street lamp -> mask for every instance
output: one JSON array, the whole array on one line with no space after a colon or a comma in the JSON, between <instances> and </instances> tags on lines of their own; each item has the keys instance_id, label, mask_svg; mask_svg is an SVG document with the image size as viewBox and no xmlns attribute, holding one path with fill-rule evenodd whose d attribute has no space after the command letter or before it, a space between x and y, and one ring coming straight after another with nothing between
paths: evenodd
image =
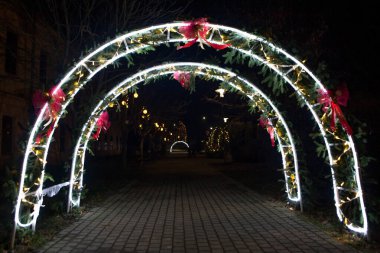
<instances>
[{"instance_id":1,"label":"street lamp","mask_svg":"<svg viewBox=\"0 0 380 253\"><path fill-rule=\"evenodd\" d=\"M218 94L219 92L219 96L221 97L224 97L225 89L221 88L220 88L216 90L215 90Z\"/></svg>"}]
</instances>

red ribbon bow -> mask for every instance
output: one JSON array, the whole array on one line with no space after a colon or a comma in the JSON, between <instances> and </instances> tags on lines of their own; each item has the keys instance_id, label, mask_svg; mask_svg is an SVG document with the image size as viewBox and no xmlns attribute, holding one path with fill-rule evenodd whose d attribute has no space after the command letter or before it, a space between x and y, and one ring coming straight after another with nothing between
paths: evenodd
<instances>
[{"instance_id":1,"label":"red ribbon bow","mask_svg":"<svg viewBox=\"0 0 380 253\"><path fill-rule=\"evenodd\" d=\"M38 115L45 104L48 103L48 107L43 116L43 119L49 121L43 127L50 125L46 133L46 136L49 137L54 128L54 124L57 117L62 108L62 104L65 100L65 94L61 88L55 86L50 89L49 93L44 93L40 90L38 90L33 94L32 101L36 114ZM36 138L36 143L39 144L43 138L39 134Z\"/></svg>"},{"instance_id":2,"label":"red ribbon bow","mask_svg":"<svg viewBox=\"0 0 380 253\"><path fill-rule=\"evenodd\" d=\"M208 18L200 18L189 22L187 22L187 25L179 28L179 32L188 39L193 39L185 44L185 45L177 47L177 50L190 47L196 43L199 40L201 46L203 49L203 45L202 42L204 42L215 49L220 50L224 49L230 46L230 44L217 44L207 41L206 36L209 30L207 19Z\"/></svg>"},{"instance_id":3,"label":"red ribbon bow","mask_svg":"<svg viewBox=\"0 0 380 253\"><path fill-rule=\"evenodd\" d=\"M97 128L97 130L95 134L93 136L94 139L98 140L100 133L102 129L106 131L110 126L111 124L109 120L109 115L107 111L103 111L97 120L96 124Z\"/></svg>"},{"instance_id":4,"label":"red ribbon bow","mask_svg":"<svg viewBox=\"0 0 380 253\"><path fill-rule=\"evenodd\" d=\"M33 95L32 102L35 109L37 115L38 115L45 104L45 103L49 103L49 107L47 111L45 112L48 113L44 115L45 119L51 117L56 118L61 109L62 105L62 104L65 100L65 94L61 88L57 88L57 86L53 86L48 93L44 93L40 90L37 90Z\"/></svg>"},{"instance_id":5,"label":"red ribbon bow","mask_svg":"<svg viewBox=\"0 0 380 253\"><path fill-rule=\"evenodd\" d=\"M188 72L175 71L173 75L173 78L179 82L183 88L188 89L189 89L191 80L191 74Z\"/></svg>"},{"instance_id":6,"label":"red ribbon bow","mask_svg":"<svg viewBox=\"0 0 380 253\"><path fill-rule=\"evenodd\" d=\"M351 127L348 123L339 105L346 106L349 98L349 93L346 83L341 84L336 90L327 90L319 89L318 92L319 93L318 102L323 105L322 110L326 113L330 107L331 109L331 113L330 128L334 133L336 129L336 121L338 117L340 123L347 133L348 135L352 135L353 132Z\"/></svg>"},{"instance_id":7,"label":"red ribbon bow","mask_svg":"<svg viewBox=\"0 0 380 253\"><path fill-rule=\"evenodd\" d=\"M270 136L272 147L276 146L275 145L274 131L274 127L273 127L268 119L265 116L261 116L259 120L259 125L264 128L266 128L267 131Z\"/></svg>"}]
</instances>

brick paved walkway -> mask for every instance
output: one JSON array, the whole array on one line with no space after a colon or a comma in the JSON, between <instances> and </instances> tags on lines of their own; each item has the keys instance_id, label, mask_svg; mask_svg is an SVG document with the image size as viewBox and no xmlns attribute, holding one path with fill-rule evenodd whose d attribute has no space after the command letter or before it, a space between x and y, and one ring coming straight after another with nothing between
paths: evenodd
<instances>
[{"instance_id":1,"label":"brick paved walkway","mask_svg":"<svg viewBox=\"0 0 380 253\"><path fill-rule=\"evenodd\" d=\"M136 182L124 188L110 197L99 207L93 209L77 222L60 232L54 240L46 245L40 252L180 252L355 252L355 250L334 240L314 225L299 219L295 213L284 207L283 203L271 201L263 197L213 170L207 163L206 159L194 159L185 163L177 161L164 161L150 168L145 180Z\"/></svg>"}]
</instances>

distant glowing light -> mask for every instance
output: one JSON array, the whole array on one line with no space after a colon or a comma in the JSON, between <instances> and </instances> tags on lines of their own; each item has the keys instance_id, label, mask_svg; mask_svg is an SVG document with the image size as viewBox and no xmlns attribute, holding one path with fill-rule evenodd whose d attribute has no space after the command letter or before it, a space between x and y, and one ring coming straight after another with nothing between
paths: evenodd
<instances>
[{"instance_id":1,"label":"distant glowing light","mask_svg":"<svg viewBox=\"0 0 380 253\"><path fill-rule=\"evenodd\" d=\"M219 92L219 96L221 97L224 97L224 94L226 90L222 88L218 88L220 89L215 90L218 94Z\"/></svg>"},{"instance_id":2,"label":"distant glowing light","mask_svg":"<svg viewBox=\"0 0 380 253\"><path fill-rule=\"evenodd\" d=\"M180 143L181 143L185 144L188 149L189 147L188 143L187 143L184 141L176 141L171 145L170 149L170 153L172 153L173 149L174 146Z\"/></svg>"}]
</instances>

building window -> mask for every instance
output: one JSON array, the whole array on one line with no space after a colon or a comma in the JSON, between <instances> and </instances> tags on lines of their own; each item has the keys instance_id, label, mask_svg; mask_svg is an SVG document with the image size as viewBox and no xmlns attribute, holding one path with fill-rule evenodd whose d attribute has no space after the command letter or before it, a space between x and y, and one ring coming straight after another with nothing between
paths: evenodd
<instances>
[{"instance_id":1,"label":"building window","mask_svg":"<svg viewBox=\"0 0 380 253\"><path fill-rule=\"evenodd\" d=\"M12 123L12 118L8 116L3 116L2 121L2 135L1 152L3 155L7 155L11 154L12 150L12 135L13 133L12 129L13 121Z\"/></svg>"},{"instance_id":2,"label":"building window","mask_svg":"<svg viewBox=\"0 0 380 253\"><path fill-rule=\"evenodd\" d=\"M40 84L43 86L40 88L45 89L46 84L47 80L46 74L47 72L47 55L45 51L41 50L40 55L40 72L39 74Z\"/></svg>"},{"instance_id":3,"label":"building window","mask_svg":"<svg viewBox=\"0 0 380 253\"><path fill-rule=\"evenodd\" d=\"M11 74L16 74L17 70L17 54L18 40L18 35L10 31L7 31L6 45L5 50L5 72Z\"/></svg>"}]
</instances>

